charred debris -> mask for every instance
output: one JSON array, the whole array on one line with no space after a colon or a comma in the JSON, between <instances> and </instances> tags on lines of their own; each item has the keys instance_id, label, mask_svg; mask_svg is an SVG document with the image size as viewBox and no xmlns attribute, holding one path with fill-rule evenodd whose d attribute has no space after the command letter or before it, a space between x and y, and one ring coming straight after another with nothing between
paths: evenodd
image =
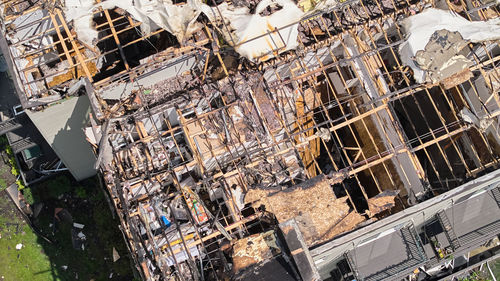
<instances>
[{"instance_id":1,"label":"charred debris","mask_svg":"<svg viewBox=\"0 0 500 281\"><path fill-rule=\"evenodd\" d=\"M100 171L121 223L122 232L143 280L261 280L308 280L318 278L307 250L338 236L439 195L498 167L500 150L498 127L500 85L498 63L500 56L497 2L470 0L444 1L372 0L351 1L323 0L202 1L140 0L65 0L1 1L4 53L8 54L24 108L37 112L80 95L89 98L92 112L85 134L97 157L96 168Z\"/></svg>"}]
</instances>

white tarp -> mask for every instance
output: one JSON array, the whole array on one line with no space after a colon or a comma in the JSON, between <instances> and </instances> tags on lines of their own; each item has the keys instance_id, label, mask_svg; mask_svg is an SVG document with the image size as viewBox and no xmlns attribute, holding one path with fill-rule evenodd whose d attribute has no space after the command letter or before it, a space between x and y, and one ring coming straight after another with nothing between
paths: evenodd
<instances>
[{"instance_id":1,"label":"white tarp","mask_svg":"<svg viewBox=\"0 0 500 281\"><path fill-rule=\"evenodd\" d=\"M180 43L202 27L196 20L201 13L206 14L209 19L214 22L224 21L231 30L223 29L225 40L235 47L236 51L241 55L253 61L262 56L261 61L276 55L272 51L282 52L297 48L298 22L305 14L292 0L263 0L257 6L253 14L245 7L235 7L226 3L213 7L203 4L201 0L188 0L186 4L175 5L171 0L109 0L93 5L93 0L65 0L66 6L65 15L67 21L74 20L74 26L79 40L92 46L97 36L97 31L92 28L92 11L99 7L106 9L112 9L118 7L126 11L136 20L142 22L141 28L143 32L147 34L160 27L177 37ZM263 16L259 14L271 5L277 5L282 8L267 16ZM278 34L277 29L281 29Z\"/></svg>"},{"instance_id":2,"label":"white tarp","mask_svg":"<svg viewBox=\"0 0 500 281\"><path fill-rule=\"evenodd\" d=\"M65 4L66 8L64 13L66 21L74 20L74 28L77 33L78 39L91 46L95 44L94 40L97 39L98 33L92 26L92 21L93 15L92 13L94 0L65 0Z\"/></svg>"},{"instance_id":3,"label":"white tarp","mask_svg":"<svg viewBox=\"0 0 500 281\"><path fill-rule=\"evenodd\" d=\"M257 6L253 15L246 7L235 8L222 3L218 8L221 12L223 21L230 26L233 31L229 34L224 34L226 41L235 46L235 50L241 55L253 61L262 56L261 60L265 60L274 56L273 51L280 53L288 50L295 49L298 45L297 39L298 35L298 22L304 14L302 10L298 8L296 4L290 0L263 0ZM201 8L211 21L221 20L220 15L211 8L206 6ZM261 16L260 13L264 11L269 7L274 5L282 8L267 16Z\"/></svg>"},{"instance_id":4,"label":"white tarp","mask_svg":"<svg viewBox=\"0 0 500 281\"><path fill-rule=\"evenodd\" d=\"M160 27L177 37L181 43L185 37L199 29L201 27L195 22L200 13L196 7L200 4L195 2L200 0L188 0L186 4L174 5L171 0L109 0L97 5L105 9L111 9L118 7L126 11L135 19L142 22L141 28L143 32L147 34Z\"/></svg>"},{"instance_id":5,"label":"white tarp","mask_svg":"<svg viewBox=\"0 0 500 281\"><path fill-rule=\"evenodd\" d=\"M141 28L143 32L147 34L158 28L162 28L174 35L181 41L184 39L185 35L190 34L200 27L194 23L200 12L196 10L197 4L192 2L200 0L188 0L187 4L179 5L175 5L169 0L109 0L94 5L92 0L65 0L65 17L67 21L74 20L74 27L77 33L78 39L90 45L94 45L94 40L97 39L98 33L92 26L92 11L101 7L104 9L112 9L118 7L128 12L133 18L142 23Z\"/></svg>"},{"instance_id":6,"label":"white tarp","mask_svg":"<svg viewBox=\"0 0 500 281\"><path fill-rule=\"evenodd\" d=\"M500 39L500 19L485 21L470 21L452 12L433 8L429 8L421 13L406 18L403 22L403 26L408 36L407 40L400 45L399 51L402 62L412 68L415 80L419 83L423 83L427 80L425 72L417 66L413 59L416 53L420 50L424 50L431 37L436 31L444 29L453 32L459 32L464 40L476 43L484 41Z\"/></svg>"}]
</instances>

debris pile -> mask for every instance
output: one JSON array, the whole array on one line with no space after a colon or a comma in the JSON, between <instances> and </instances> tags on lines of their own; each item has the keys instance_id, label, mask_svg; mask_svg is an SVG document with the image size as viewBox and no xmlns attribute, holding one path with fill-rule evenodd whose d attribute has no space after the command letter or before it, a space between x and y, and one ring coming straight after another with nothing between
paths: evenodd
<instances>
[{"instance_id":1,"label":"debris pile","mask_svg":"<svg viewBox=\"0 0 500 281\"><path fill-rule=\"evenodd\" d=\"M347 203L347 196L340 198L336 198L331 186L330 181L326 176L321 175L307 181L288 188L251 189L245 196L245 203L250 203L256 208L264 206L266 210L274 214L280 223L285 222L292 218L296 220L302 234L308 246L312 246L328 240L341 233L355 228L357 224L364 220L363 216L358 215L359 219L349 221L344 220L354 212Z\"/></svg>"},{"instance_id":2,"label":"debris pile","mask_svg":"<svg viewBox=\"0 0 500 281\"><path fill-rule=\"evenodd\" d=\"M500 26L497 19L486 21L470 21L450 11L430 8L419 14L406 18L403 22L403 26L409 37L399 48L402 62L412 68L415 80L419 83L429 82L434 84L445 80L444 85L446 89L462 83L472 77L469 68L474 64L471 58L467 58L469 43L478 43L486 41L500 39Z\"/></svg>"}]
</instances>

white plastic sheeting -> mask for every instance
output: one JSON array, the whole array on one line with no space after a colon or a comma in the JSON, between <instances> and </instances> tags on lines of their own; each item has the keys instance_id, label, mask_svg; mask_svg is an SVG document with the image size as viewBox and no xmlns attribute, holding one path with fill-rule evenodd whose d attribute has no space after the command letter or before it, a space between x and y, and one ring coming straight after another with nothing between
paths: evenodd
<instances>
[{"instance_id":1,"label":"white plastic sheeting","mask_svg":"<svg viewBox=\"0 0 500 281\"><path fill-rule=\"evenodd\" d=\"M111 9L118 7L126 11L135 19L142 22L141 28L143 32L147 34L160 27L172 34L181 42L189 35L198 30L201 27L195 22L200 13L198 6L200 5L199 0L188 0L186 4L182 4L174 5L171 0L109 0L97 5L105 9Z\"/></svg>"},{"instance_id":2,"label":"white plastic sheeting","mask_svg":"<svg viewBox=\"0 0 500 281\"><path fill-rule=\"evenodd\" d=\"M419 50L424 50L432 35L436 31L444 29L453 32L457 31L462 35L463 39L474 43L500 39L500 30L499 19L484 21L470 21L452 12L433 8L429 8L421 13L406 18L403 22L403 26L408 36L407 40L400 45L399 51L402 62L411 67L414 73L414 78L418 83L422 83L426 82L426 73L416 65L413 58Z\"/></svg>"},{"instance_id":3,"label":"white plastic sheeting","mask_svg":"<svg viewBox=\"0 0 500 281\"><path fill-rule=\"evenodd\" d=\"M162 28L174 35L181 41L182 41L187 34L190 34L200 28L194 23L199 14L198 8L198 3L193 3L200 0L188 0L187 4L179 5L174 5L171 0L109 0L94 5L92 0L65 0L65 17L67 21L74 20L74 27L77 33L78 39L92 46L99 33L92 27L92 11L100 7L104 9L112 9L118 7L128 12L133 18L142 23L141 28L143 32L147 34L156 29Z\"/></svg>"},{"instance_id":4,"label":"white plastic sheeting","mask_svg":"<svg viewBox=\"0 0 500 281\"><path fill-rule=\"evenodd\" d=\"M471 124L479 130L479 131L484 133L494 122L494 119L490 118L486 116L481 118L477 116L473 113L466 107L465 107L459 112L459 116L467 123Z\"/></svg>"},{"instance_id":5,"label":"white plastic sheeting","mask_svg":"<svg viewBox=\"0 0 500 281\"><path fill-rule=\"evenodd\" d=\"M65 0L65 4L66 8L64 12L66 21L74 20L74 28L77 33L78 39L89 45L94 45L94 40L97 39L98 33L93 27L92 21L93 15L92 16L93 4L94 0Z\"/></svg>"},{"instance_id":6,"label":"white plastic sheeting","mask_svg":"<svg viewBox=\"0 0 500 281\"><path fill-rule=\"evenodd\" d=\"M262 61L274 56L274 54L294 49L298 46L297 38L298 36L298 22L304 14L302 10L298 8L296 4L290 0L263 0L257 6L253 15L246 7L235 8L222 3L218 8L221 12L223 18L210 7L202 7L203 11L211 21L223 20L233 30L229 34L225 33L226 41L235 46L235 50L241 55L251 60L256 61L258 57ZM267 16L259 15L269 7L274 5L281 7L281 9Z\"/></svg>"},{"instance_id":7,"label":"white plastic sheeting","mask_svg":"<svg viewBox=\"0 0 500 281\"><path fill-rule=\"evenodd\" d=\"M106 9L112 9L118 7L126 11L136 20L142 22L141 28L143 32L147 34L158 28L162 28L177 37L181 42L202 27L196 21L200 13L204 13L213 22L223 21L231 30L223 29L225 40L235 47L236 51L241 55L253 61L268 59L278 53L297 48L298 22L304 14L292 0L263 0L257 6L253 15L247 7L234 7L224 3L216 7L211 7L198 0L188 0L186 4L175 4L170 0L110 0L94 5L92 0L65 0L66 6L65 15L67 21L74 20L74 26L79 40L91 45L97 37L97 32L92 26L92 11L99 7ZM267 16L259 15L272 5L277 5L282 8Z\"/></svg>"}]
</instances>

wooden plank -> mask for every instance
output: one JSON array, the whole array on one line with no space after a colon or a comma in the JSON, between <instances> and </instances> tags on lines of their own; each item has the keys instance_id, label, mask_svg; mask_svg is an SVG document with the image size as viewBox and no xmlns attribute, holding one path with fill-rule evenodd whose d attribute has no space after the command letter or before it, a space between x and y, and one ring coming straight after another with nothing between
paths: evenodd
<instances>
[{"instance_id":1,"label":"wooden plank","mask_svg":"<svg viewBox=\"0 0 500 281\"><path fill-rule=\"evenodd\" d=\"M355 122L367 117L377 112L387 108L387 104L384 104L380 106L372 109L364 113L347 120L343 122L333 126L328 129L331 131L335 131L339 129L354 123ZM308 137L300 144L298 144L298 146L302 146L306 145L312 140L319 137L320 136L314 135L309 137Z\"/></svg>"},{"instance_id":2,"label":"wooden plank","mask_svg":"<svg viewBox=\"0 0 500 281\"><path fill-rule=\"evenodd\" d=\"M143 122L141 121L137 121L136 124L136 128L141 138L145 138L148 137L148 134Z\"/></svg>"},{"instance_id":3,"label":"wooden plank","mask_svg":"<svg viewBox=\"0 0 500 281\"><path fill-rule=\"evenodd\" d=\"M196 146L192 137L191 136L189 129L188 123L182 114L182 112L178 109L177 108L177 113L179 117L179 121L185 135L187 136L186 139L193 153L194 158L198 163L198 165L202 174L204 173L204 167L203 162Z\"/></svg>"},{"instance_id":4,"label":"wooden plank","mask_svg":"<svg viewBox=\"0 0 500 281\"><path fill-rule=\"evenodd\" d=\"M228 226L224 227L224 229L228 232L236 228L240 227L240 226L253 220L259 218L260 214L254 214ZM187 244L187 248L189 249L202 243L206 241L217 237L218 236L222 235L222 233L218 230L206 236ZM183 247L173 250L174 255L182 251Z\"/></svg>"},{"instance_id":5,"label":"wooden plank","mask_svg":"<svg viewBox=\"0 0 500 281\"><path fill-rule=\"evenodd\" d=\"M86 64L85 60L80 51L77 45L74 40L74 38L61 12L61 10L57 9L56 8L56 12L61 21L64 28L72 45L74 50L76 51L77 57L86 75L90 82L93 82L92 74L90 72Z\"/></svg>"},{"instance_id":6,"label":"wooden plank","mask_svg":"<svg viewBox=\"0 0 500 281\"><path fill-rule=\"evenodd\" d=\"M63 48L66 58L70 65L70 67L71 69L74 65L72 58L68 49L65 42L65 38L62 36L57 20L53 14L51 13L50 12L50 17L52 22L55 27L56 32L60 42Z\"/></svg>"},{"instance_id":7,"label":"wooden plank","mask_svg":"<svg viewBox=\"0 0 500 281\"><path fill-rule=\"evenodd\" d=\"M366 160L360 162L367 162L361 166L356 168L349 171L349 175L353 175L358 173L369 168L379 164L389 159L390 159L399 154L408 152L409 151L414 153L415 152L435 144L448 138L452 138L453 136L469 129L469 125L464 127L460 128L449 133L422 144L410 150L406 148L401 148L385 156L372 161Z\"/></svg>"},{"instance_id":8,"label":"wooden plank","mask_svg":"<svg viewBox=\"0 0 500 281\"><path fill-rule=\"evenodd\" d=\"M118 49L119 49L120 56L121 56L124 63L125 67L127 71L131 69L130 68L126 58L122 47L115 28L112 20L108 10L107 9L103 9L105 16L107 20L112 33L114 39ZM100 0L95 1L98 3L102 1Z\"/></svg>"}]
</instances>

